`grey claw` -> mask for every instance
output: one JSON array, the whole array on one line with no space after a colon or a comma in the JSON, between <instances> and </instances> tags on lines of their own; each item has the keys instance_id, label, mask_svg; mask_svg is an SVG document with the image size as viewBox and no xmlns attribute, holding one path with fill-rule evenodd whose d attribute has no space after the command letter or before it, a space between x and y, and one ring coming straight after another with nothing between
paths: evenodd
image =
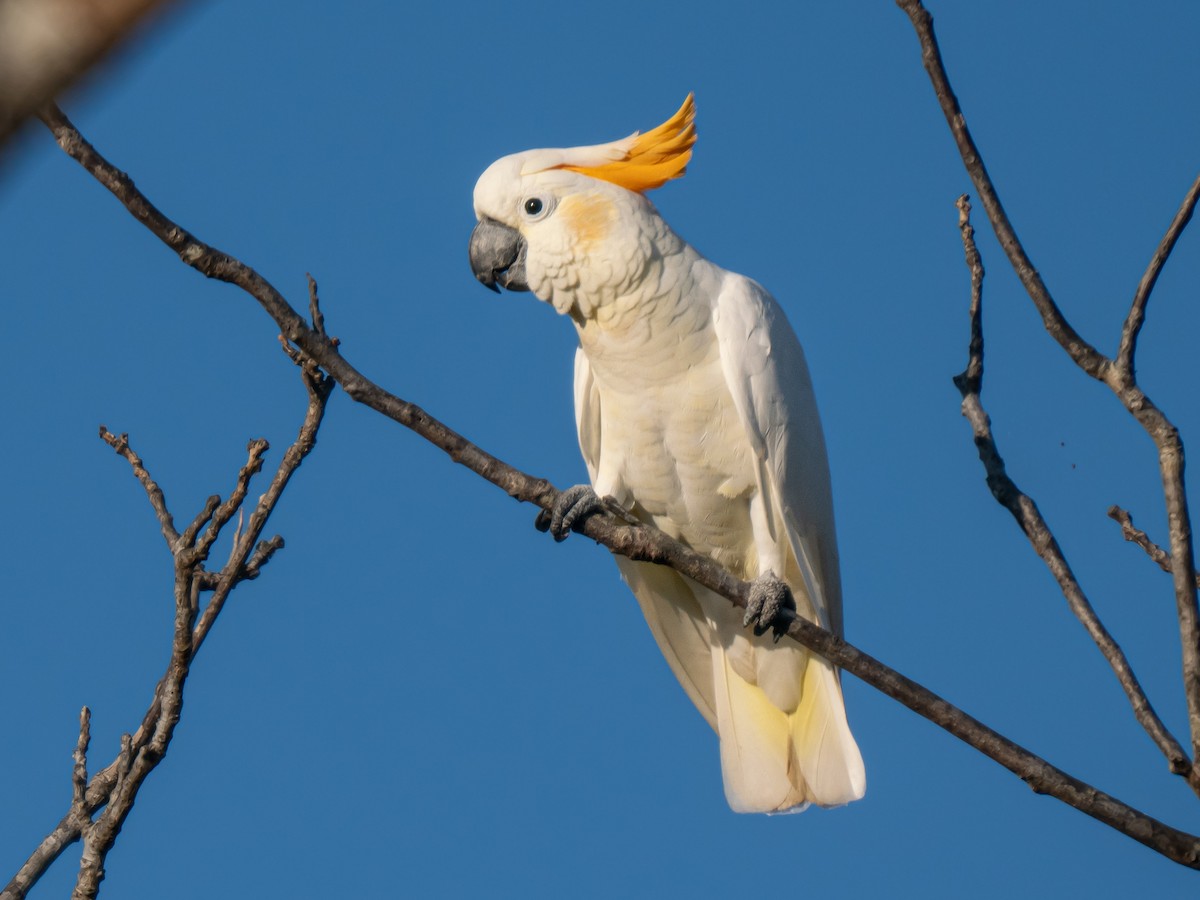
<instances>
[{"instance_id":1,"label":"grey claw","mask_svg":"<svg viewBox=\"0 0 1200 900\"><path fill-rule=\"evenodd\" d=\"M786 632L796 610L795 601L787 584L768 571L753 581L743 622L744 627L753 626L754 634L760 636L770 630L776 643Z\"/></svg>"},{"instance_id":2,"label":"grey claw","mask_svg":"<svg viewBox=\"0 0 1200 900\"><path fill-rule=\"evenodd\" d=\"M581 484L572 487L560 493L550 510L541 510L535 520L535 528L542 532L549 531L557 542L565 540L575 523L581 523L589 516L604 510L604 505L590 486Z\"/></svg>"}]
</instances>

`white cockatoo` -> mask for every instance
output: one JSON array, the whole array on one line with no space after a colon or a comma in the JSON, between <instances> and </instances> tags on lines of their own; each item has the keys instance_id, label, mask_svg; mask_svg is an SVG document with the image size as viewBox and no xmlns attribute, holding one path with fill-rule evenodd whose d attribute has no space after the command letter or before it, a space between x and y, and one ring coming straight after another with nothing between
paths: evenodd
<instances>
[{"instance_id":1,"label":"white cockatoo","mask_svg":"<svg viewBox=\"0 0 1200 900\"><path fill-rule=\"evenodd\" d=\"M561 539L573 521L597 507L595 496L611 497L625 509L756 584L752 606L766 602L754 634L731 603L667 567L615 557L663 653L690 699L718 733L726 798L736 812L775 812L845 804L865 794L863 760L847 723L838 673L829 662L792 641L777 642L764 633L789 590L799 614L838 633L842 630L840 582L828 463L814 394L802 349L776 301L758 283L712 264L677 235L660 216L644 193L684 173L695 140L693 99L690 94L679 111L660 127L604 145L525 151L498 159L479 178L473 195L477 224L469 244L472 270L487 287L530 291L573 321L580 341L575 360L575 412L580 444L594 490L568 489L551 527Z\"/></svg>"}]
</instances>

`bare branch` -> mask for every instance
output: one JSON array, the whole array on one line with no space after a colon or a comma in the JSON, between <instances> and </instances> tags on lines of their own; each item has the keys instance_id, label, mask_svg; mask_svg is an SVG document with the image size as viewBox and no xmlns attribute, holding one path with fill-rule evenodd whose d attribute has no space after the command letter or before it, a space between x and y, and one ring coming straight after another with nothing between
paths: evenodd
<instances>
[{"instance_id":1,"label":"bare branch","mask_svg":"<svg viewBox=\"0 0 1200 900\"><path fill-rule=\"evenodd\" d=\"M80 809L84 807L87 782L87 753L90 741L90 709L85 705L80 712L80 730L76 749L73 755L74 764L73 771L73 807Z\"/></svg>"},{"instance_id":2,"label":"bare branch","mask_svg":"<svg viewBox=\"0 0 1200 900\"><path fill-rule=\"evenodd\" d=\"M283 543L282 538L275 537L255 547L269 517L292 476L315 446L317 435L334 382L327 378L317 381L302 366L302 376L309 399L305 417L296 439L287 449L267 490L263 493L250 516L245 528L236 541L229 561L221 572L212 597L196 625L192 638L195 652L201 646L230 593L241 580L256 577L259 569Z\"/></svg>"},{"instance_id":3,"label":"bare branch","mask_svg":"<svg viewBox=\"0 0 1200 900\"><path fill-rule=\"evenodd\" d=\"M844 669L965 742L1015 774L1037 793L1052 796L1153 849L1171 860L1194 869L1200 869L1200 838L1164 824L1053 766L920 685L803 618L794 618L787 634Z\"/></svg>"},{"instance_id":4,"label":"bare branch","mask_svg":"<svg viewBox=\"0 0 1200 900\"><path fill-rule=\"evenodd\" d=\"M527 477L485 452L412 403L406 402L369 381L339 354L337 342L314 331L273 286L251 267L200 241L161 213L134 185L131 179L98 154L57 107L51 107L41 115L63 149L121 201L129 212L187 263L205 276L236 285L251 295L277 324L284 338L300 349L338 382L351 398L397 421L447 452L454 461L464 465L518 499L548 509L558 493L548 481Z\"/></svg>"},{"instance_id":5,"label":"bare branch","mask_svg":"<svg viewBox=\"0 0 1200 900\"><path fill-rule=\"evenodd\" d=\"M1019 240L1005 212L965 121L965 117L949 82L932 26L933 18L918 0L896 0L897 4L909 17L920 39L924 66L933 84L936 95L966 167L999 241L1018 276L1042 317L1046 330L1084 371L1096 378L1103 379L1111 362L1077 333L1063 316Z\"/></svg>"},{"instance_id":6,"label":"bare branch","mask_svg":"<svg viewBox=\"0 0 1200 900\"><path fill-rule=\"evenodd\" d=\"M266 441L251 441L248 462L241 468L235 488L225 505L212 496L181 538L171 525L169 539L175 560L175 622L170 663L135 734L123 736L121 753L85 785L86 719L82 722L74 772L73 806L0 893L0 900L21 900L66 847L83 836L85 844L73 898L95 898L104 875L104 861L133 806L142 783L165 756L182 710L184 687L192 661L234 587L243 580L254 577L284 542L279 536L256 544L257 539L292 475L313 447L333 381L302 371L309 401L297 441L287 450L268 489L257 502L245 533L239 534L229 563L217 576L201 568L209 546L244 501L251 477L261 469ZM119 439L102 428L104 439L130 462L159 514L160 522L172 522L160 489L150 478L123 434ZM197 624L199 590L212 589L214 594ZM209 532L196 539L205 523L210 522Z\"/></svg>"},{"instance_id":7,"label":"bare branch","mask_svg":"<svg viewBox=\"0 0 1200 900\"><path fill-rule=\"evenodd\" d=\"M142 460L129 446L127 433L117 436L108 431L105 425L99 425L99 436L130 463L135 475L145 490L160 524L161 530L170 550L174 552L179 535L175 528L173 519L167 508L164 494L145 468Z\"/></svg>"},{"instance_id":8,"label":"bare branch","mask_svg":"<svg viewBox=\"0 0 1200 900\"><path fill-rule=\"evenodd\" d=\"M241 507L245 499L251 478L261 470L263 463L263 456L269 448L269 443L264 439L254 439L247 444L248 460L239 472L234 489L227 500L219 505L212 513L210 526L195 544L201 559L205 559L211 547L224 527Z\"/></svg>"},{"instance_id":9,"label":"bare branch","mask_svg":"<svg viewBox=\"0 0 1200 900\"><path fill-rule=\"evenodd\" d=\"M327 337L324 317L320 309L317 283L311 274L306 273L309 288L310 308L310 317L314 331L319 335ZM340 342L334 337L332 341L335 346Z\"/></svg>"},{"instance_id":10,"label":"bare branch","mask_svg":"<svg viewBox=\"0 0 1200 900\"><path fill-rule=\"evenodd\" d=\"M1136 383L1135 360L1137 339L1144 321L1146 306L1162 269L1184 229L1190 221L1200 195L1200 175L1193 183L1155 252L1139 284L1122 332L1115 364L1119 373L1131 383Z\"/></svg>"},{"instance_id":11,"label":"bare branch","mask_svg":"<svg viewBox=\"0 0 1200 900\"><path fill-rule=\"evenodd\" d=\"M193 546L200 531L211 519L221 502L220 495L210 495L201 511L187 527L179 540L179 544L184 547L189 547Z\"/></svg>"},{"instance_id":12,"label":"bare branch","mask_svg":"<svg viewBox=\"0 0 1200 900\"><path fill-rule=\"evenodd\" d=\"M1177 429L1133 380L1132 356L1140 312L1136 301L1122 341L1128 345L1129 369L1123 369L1082 339L1066 321L1028 257L1002 207L945 72L931 16L919 0L896 0L898 6L907 14L917 34L922 50L923 62L966 169L976 187L994 231L1014 269L1043 320L1044 327L1084 372L1106 384L1156 443L1170 537L1173 583L1181 638L1182 672L1188 713L1193 759L1200 758L1200 607L1197 602L1196 570L1189 507L1184 478L1184 447ZM1190 215L1187 199L1167 235L1178 235ZM1188 776L1194 787L1200 782L1200 773ZM1145 297L1140 302L1144 312Z\"/></svg>"},{"instance_id":13,"label":"bare branch","mask_svg":"<svg viewBox=\"0 0 1200 900\"><path fill-rule=\"evenodd\" d=\"M520 500L548 509L559 493L548 481L530 476L493 457L417 407L374 384L342 357L335 342L308 325L283 296L252 268L202 242L162 214L133 185L131 181L96 152L56 108L43 116L62 147L115 195L130 212L189 265L209 277L237 285L253 297L274 320L285 339L324 370L352 398L402 424L447 453L453 459ZM1200 869L1200 839L1164 824L1057 769L977 721L939 697L810 622L797 618L790 623L788 635L935 723L1014 772L1038 792L1050 794L1182 864ZM608 512L587 518L576 530L630 559L668 565L745 609L751 587L710 559L694 552L650 526L628 524ZM195 646L203 641L205 618L223 596L219 587L196 628ZM309 383L310 393L331 387L328 382ZM255 511L246 537L256 536ZM289 454L304 441L304 428Z\"/></svg>"},{"instance_id":14,"label":"bare branch","mask_svg":"<svg viewBox=\"0 0 1200 900\"><path fill-rule=\"evenodd\" d=\"M965 195L957 201L960 229L971 277L971 296L970 307L971 333L968 367L953 380L962 395L962 412L971 424L978 453L986 471L987 483L995 499L1011 513L1032 544L1034 550L1051 571L1072 612L1083 625L1112 668L1131 705L1136 718L1165 756L1173 773L1190 776L1194 766L1185 751L1154 710L1120 647L1099 619L1033 499L1021 491L1008 474L995 442L990 421L981 401L983 368L982 293L983 268L969 221L970 205ZM1200 786L1189 777L1189 783L1200 794Z\"/></svg>"},{"instance_id":15,"label":"bare branch","mask_svg":"<svg viewBox=\"0 0 1200 900\"><path fill-rule=\"evenodd\" d=\"M244 568L243 578L248 580L257 578L261 570L270 560L276 552L285 546L284 539L278 534L269 539L259 542Z\"/></svg>"},{"instance_id":16,"label":"bare branch","mask_svg":"<svg viewBox=\"0 0 1200 900\"><path fill-rule=\"evenodd\" d=\"M1109 508L1107 515L1112 519L1120 524L1122 528L1122 535L1125 540L1136 544L1143 549L1149 558L1168 574L1172 572L1172 563L1170 555L1150 539L1146 532L1134 526L1129 512L1115 505ZM1195 580L1200 588L1200 575Z\"/></svg>"}]
</instances>

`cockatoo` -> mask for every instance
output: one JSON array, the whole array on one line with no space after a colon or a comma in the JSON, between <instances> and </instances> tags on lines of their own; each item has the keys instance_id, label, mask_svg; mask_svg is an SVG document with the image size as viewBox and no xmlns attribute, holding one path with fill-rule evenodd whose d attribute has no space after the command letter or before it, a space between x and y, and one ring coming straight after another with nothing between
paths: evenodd
<instances>
[{"instance_id":1,"label":"cockatoo","mask_svg":"<svg viewBox=\"0 0 1200 900\"><path fill-rule=\"evenodd\" d=\"M751 607L766 607L753 634L730 602L669 568L615 557L622 576L632 589L663 655L687 694L718 735L726 799L735 812L779 812L841 805L864 796L866 771L846 718L838 672L828 661L793 642L763 634L789 590L798 614L840 634L842 628L841 593L829 472L821 425L803 350L778 304L759 283L711 264L668 226L644 194L685 173L695 139L693 98L690 94L678 112L658 128L606 144L565 149L536 149L500 158L476 182L470 260L478 280L492 289L528 290L573 321L579 340L574 369L575 419L591 486L566 490L551 525L559 538L603 496L755 584Z\"/></svg>"}]
</instances>

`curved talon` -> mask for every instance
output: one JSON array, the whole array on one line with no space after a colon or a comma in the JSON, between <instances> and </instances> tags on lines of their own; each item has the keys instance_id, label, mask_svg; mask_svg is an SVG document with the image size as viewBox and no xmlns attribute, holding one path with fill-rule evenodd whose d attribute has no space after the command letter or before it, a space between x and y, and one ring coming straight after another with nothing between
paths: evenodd
<instances>
[{"instance_id":1,"label":"curved talon","mask_svg":"<svg viewBox=\"0 0 1200 900\"><path fill-rule=\"evenodd\" d=\"M771 630L776 644L787 631L791 620L795 616L796 606L790 588L772 572L768 571L753 581L743 622L744 627L753 626L754 634L758 637Z\"/></svg>"},{"instance_id":2,"label":"curved talon","mask_svg":"<svg viewBox=\"0 0 1200 900\"><path fill-rule=\"evenodd\" d=\"M560 493L550 510L541 510L535 520L535 528L543 532L549 531L557 542L565 540L575 523L582 523L587 517L605 509L604 504L589 485L580 484L569 488Z\"/></svg>"}]
</instances>

